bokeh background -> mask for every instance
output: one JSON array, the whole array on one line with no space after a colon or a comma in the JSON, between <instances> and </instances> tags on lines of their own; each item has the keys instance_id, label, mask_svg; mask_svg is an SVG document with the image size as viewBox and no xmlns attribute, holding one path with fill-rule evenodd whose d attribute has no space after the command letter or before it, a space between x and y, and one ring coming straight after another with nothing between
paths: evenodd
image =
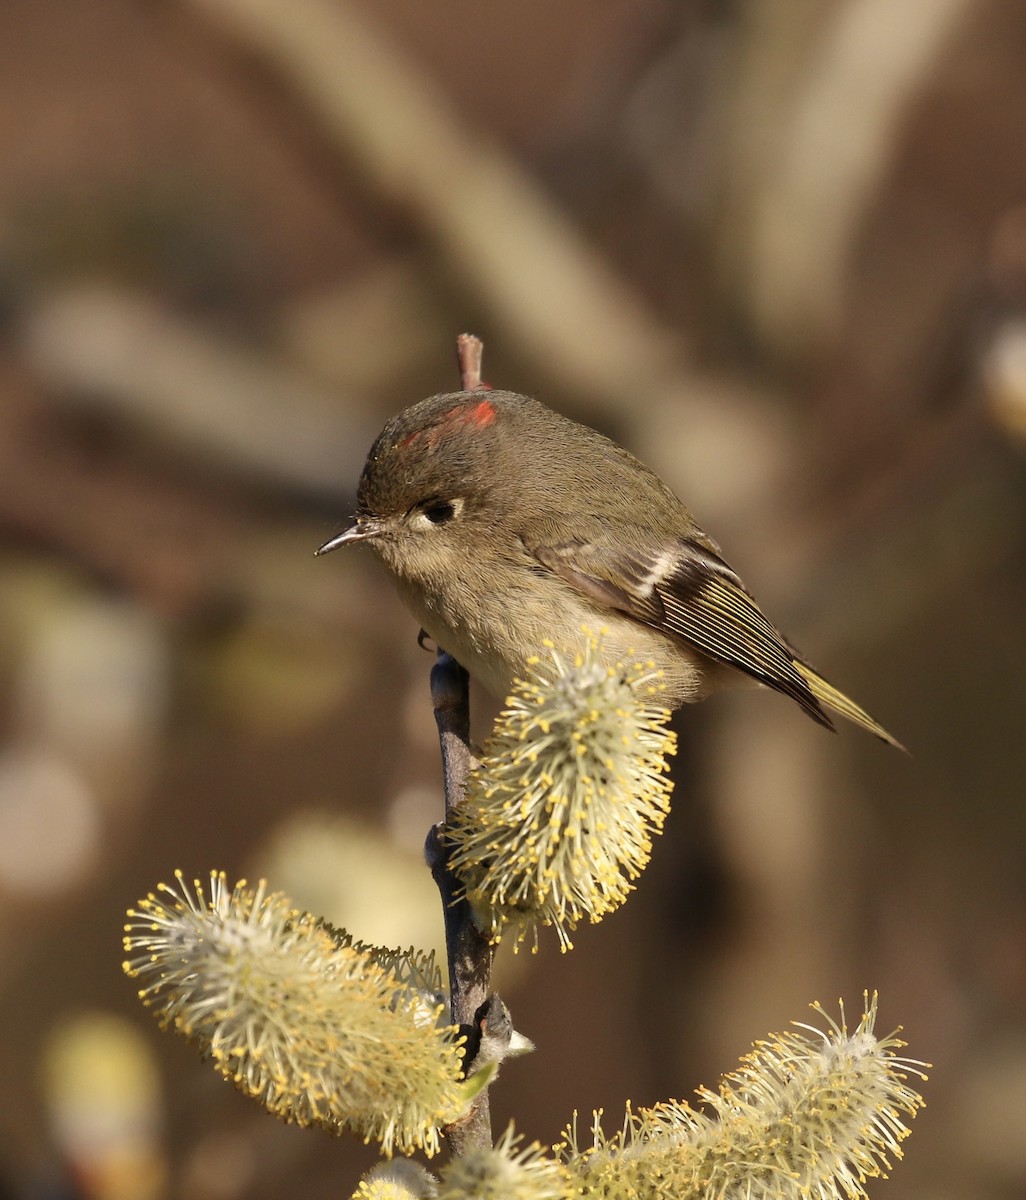
<instances>
[{"instance_id":1,"label":"bokeh background","mask_svg":"<svg viewBox=\"0 0 1026 1200\"><path fill-rule=\"evenodd\" d=\"M441 933L436 900L418 854L441 805L426 656L383 573L363 550L314 561L311 551L348 519L362 456L383 420L406 403L455 386L454 335L466 328L485 338L487 379L535 395L623 440L681 492L773 617L815 663L909 744L907 758L850 729L830 738L777 695L721 696L681 716L674 815L633 901L560 957L553 938L504 967L503 993L537 1053L507 1065L492 1099L496 1122L552 1142L572 1115L683 1096L730 1068L752 1040L842 996L857 1016L863 988L880 988L883 1031L903 1023L913 1054L935 1064L905 1162L873 1196L1006 1200L1026 1194L1026 622L1026 7L1018 0L520 0L515 5L452 0L1 0L0 30L0 1193L150 1200L346 1196L374 1155L354 1141L277 1125L156 1028L120 971L123 911L173 871L261 876L365 939L427 945ZM485 736L493 705L475 696L475 730Z\"/></svg>"}]
</instances>

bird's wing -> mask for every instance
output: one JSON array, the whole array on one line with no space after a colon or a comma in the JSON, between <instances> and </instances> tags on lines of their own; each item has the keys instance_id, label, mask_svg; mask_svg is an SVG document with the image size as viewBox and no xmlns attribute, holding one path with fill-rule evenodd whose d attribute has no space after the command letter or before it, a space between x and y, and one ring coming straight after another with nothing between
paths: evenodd
<instances>
[{"instance_id":1,"label":"bird's wing","mask_svg":"<svg viewBox=\"0 0 1026 1200\"><path fill-rule=\"evenodd\" d=\"M781 634L772 626L731 568L711 549L696 539L666 540L655 544L637 535L607 546L603 541L570 540L527 546L539 562L601 607L611 608L682 640L709 657L744 672L795 700L813 719L830 728L834 728Z\"/></svg>"}]
</instances>

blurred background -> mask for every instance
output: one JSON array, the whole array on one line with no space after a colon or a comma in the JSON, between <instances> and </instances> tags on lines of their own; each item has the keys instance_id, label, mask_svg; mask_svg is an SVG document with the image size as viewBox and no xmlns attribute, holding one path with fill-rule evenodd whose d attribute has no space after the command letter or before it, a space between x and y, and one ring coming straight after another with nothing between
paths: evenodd
<instances>
[{"instance_id":1,"label":"blurred background","mask_svg":"<svg viewBox=\"0 0 1026 1200\"><path fill-rule=\"evenodd\" d=\"M910 746L907 758L848 728L831 738L776 694L721 696L680 716L674 814L632 902L559 956L555 936L503 966L503 993L537 1053L507 1065L493 1095L494 1121L550 1143L571 1116L676 1098L728 1071L753 1040L843 996L856 1020L863 989L881 989L881 1031L903 1024L912 1054L935 1064L904 1164L873 1196L998 1200L1026 1195L1026 622L1026 8L1017 0L523 0L506 6L459 0L3 0L0 20L0 1194L153 1200L347 1196L374 1155L354 1140L280 1126L214 1076L181 1040L160 1034L120 971L123 911L172 872L260 877L368 941L430 945L442 925L419 847L442 807L426 655L381 569L360 549L314 561L312 550L347 521L363 456L384 419L414 399L456 387L454 336L466 328L485 338L485 378L534 395L622 440L681 492L774 619L813 662ZM475 695L475 734L486 736L494 705Z\"/></svg>"}]
</instances>

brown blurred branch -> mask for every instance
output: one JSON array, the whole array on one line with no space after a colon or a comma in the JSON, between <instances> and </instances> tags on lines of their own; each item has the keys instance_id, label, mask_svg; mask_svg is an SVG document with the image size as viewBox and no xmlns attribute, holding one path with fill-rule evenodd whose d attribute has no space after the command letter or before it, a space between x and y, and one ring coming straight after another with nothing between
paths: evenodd
<instances>
[{"instance_id":1,"label":"brown blurred branch","mask_svg":"<svg viewBox=\"0 0 1026 1200\"><path fill-rule=\"evenodd\" d=\"M150 467L122 455L97 454L35 396L33 388L18 371L0 364L4 402L0 407L0 526L63 550L69 558L167 614L180 614L197 606L216 589L225 547L237 536L238 522L220 496L205 498L202 491L160 476Z\"/></svg>"},{"instance_id":2,"label":"brown blurred branch","mask_svg":"<svg viewBox=\"0 0 1026 1200\"><path fill-rule=\"evenodd\" d=\"M257 51L305 102L309 112L384 197L410 212L504 329L508 342L618 414L640 377L652 381L673 379L682 349L679 333L666 328L582 237L579 231L501 148L466 120L418 66L350 4L332 0L187 0L238 42Z\"/></svg>"},{"instance_id":3,"label":"brown blurred branch","mask_svg":"<svg viewBox=\"0 0 1026 1200\"><path fill-rule=\"evenodd\" d=\"M192 324L143 295L106 287L72 287L40 299L23 317L20 328L20 353L62 404L108 411L202 457L301 491L331 497L348 496L375 431L353 414L358 405L330 390L319 388L281 363Z\"/></svg>"},{"instance_id":4,"label":"brown blurred branch","mask_svg":"<svg viewBox=\"0 0 1026 1200\"><path fill-rule=\"evenodd\" d=\"M976 0L910 0L899 8L872 0L841 0L830 5L796 5L783 22L772 6L753 6L741 16L745 30L733 91L733 116L726 160L726 190L720 254L735 290L747 304L758 332L774 350L805 357L838 339L845 313L852 248L883 185L913 107L964 24Z\"/></svg>"}]
</instances>

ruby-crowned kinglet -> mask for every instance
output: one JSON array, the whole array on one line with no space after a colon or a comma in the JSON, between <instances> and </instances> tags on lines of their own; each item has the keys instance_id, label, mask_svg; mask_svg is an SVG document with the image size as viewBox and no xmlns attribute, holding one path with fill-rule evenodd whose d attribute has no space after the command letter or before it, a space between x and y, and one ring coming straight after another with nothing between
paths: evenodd
<instances>
[{"instance_id":1,"label":"ruby-crowned kinglet","mask_svg":"<svg viewBox=\"0 0 1026 1200\"><path fill-rule=\"evenodd\" d=\"M548 643L569 654L585 649L590 631L602 630L601 653L610 665L630 659L653 662L663 675L667 699L675 706L700 699L716 689L754 679L793 698L814 721L833 729L829 708L894 745L900 745L863 710L801 660L767 618L684 505L657 476L618 444L523 395L484 390L437 395L410 407L389 421L371 448L358 488L358 512L353 525L318 549L318 555L358 541L368 543L394 575L403 600L429 636L500 700Z\"/></svg>"}]
</instances>

